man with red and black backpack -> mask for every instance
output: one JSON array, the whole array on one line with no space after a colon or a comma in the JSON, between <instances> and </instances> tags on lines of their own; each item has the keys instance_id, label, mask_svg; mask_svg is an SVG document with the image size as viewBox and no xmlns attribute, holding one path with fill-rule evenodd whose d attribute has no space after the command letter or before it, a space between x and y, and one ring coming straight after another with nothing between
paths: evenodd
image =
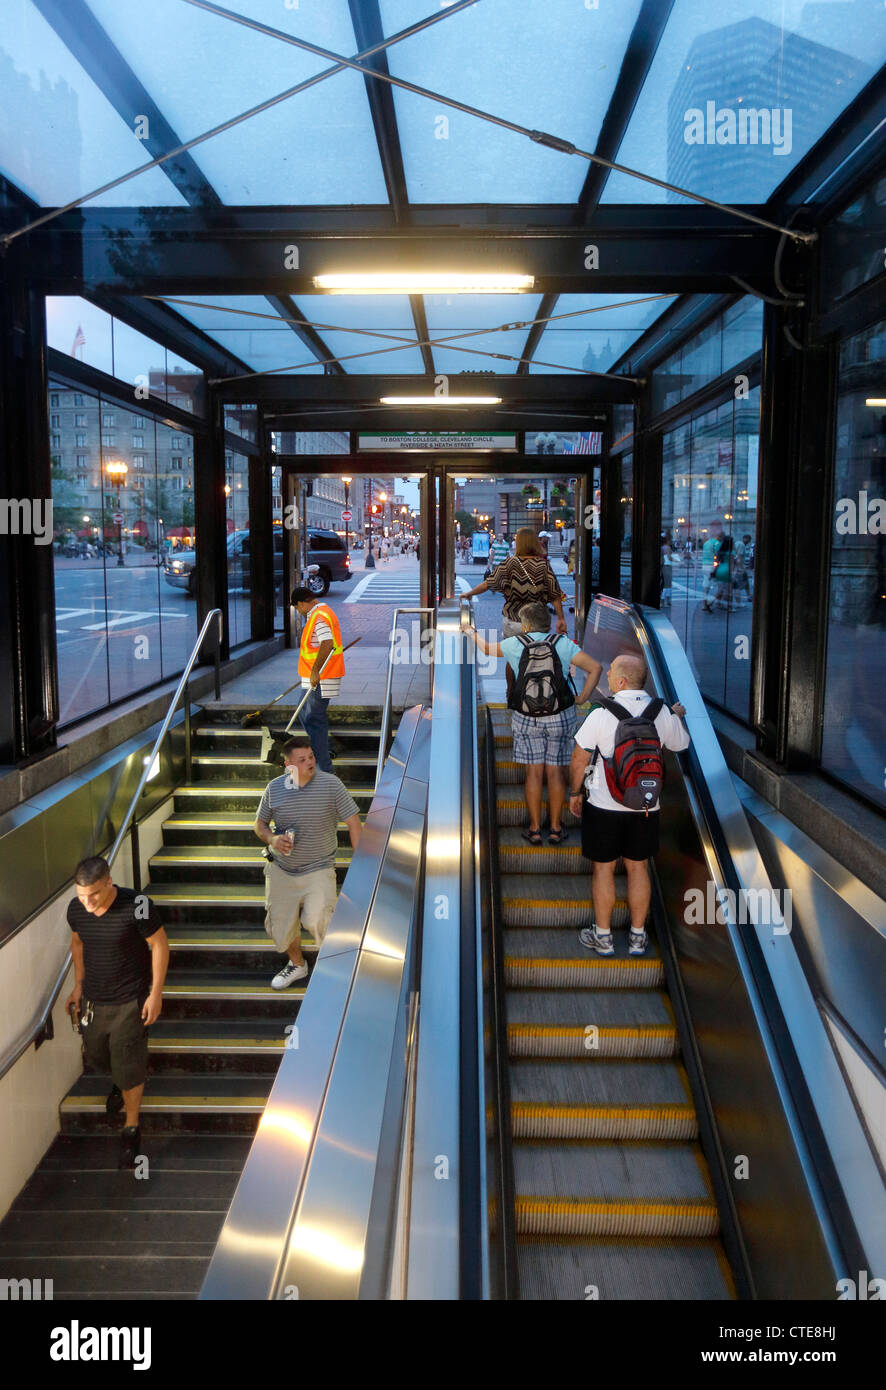
<instances>
[{"instance_id":1,"label":"man with red and black backpack","mask_svg":"<svg viewBox=\"0 0 886 1390\"><path fill-rule=\"evenodd\" d=\"M570 810L582 820L582 854L593 862L592 895L596 923L580 932L581 943L603 956L614 956L611 916L615 898L615 861L624 859L631 923L629 955L643 955L648 945L645 925L652 893L646 861L657 852L659 840L659 799L664 772L663 750L683 751L691 741L681 719L686 710L677 703L672 710L659 698L651 698L643 688L648 677L644 660L636 655L622 655L613 660L607 678L613 698L598 702L577 732L570 767Z\"/></svg>"}]
</instances>

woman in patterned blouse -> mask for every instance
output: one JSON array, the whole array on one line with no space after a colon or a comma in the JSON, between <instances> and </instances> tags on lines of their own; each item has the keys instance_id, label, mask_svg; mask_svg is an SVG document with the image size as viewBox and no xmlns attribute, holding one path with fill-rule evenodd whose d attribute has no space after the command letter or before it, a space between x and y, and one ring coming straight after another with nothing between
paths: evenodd
<instances>
[{"instance_id":1,"label":"woman in patterned blouse","mask_svg":"<svg viewBox=\"0 0 886 1390\"><path fill-rule=\"evenodd\" d=\"M552 605L557 617L556 630L558 634L567 633L567 626L561 604L566 595L562 592L547 558L542 543L532 528L526 527L517 531L515 541L515 553L496 566L489 578L461 597L468 598L488 590L501 592L505 599L502 616L503 637L519 635L523 630L518 614L524 604L533 602Z\"/></svg>"}]
</instances>

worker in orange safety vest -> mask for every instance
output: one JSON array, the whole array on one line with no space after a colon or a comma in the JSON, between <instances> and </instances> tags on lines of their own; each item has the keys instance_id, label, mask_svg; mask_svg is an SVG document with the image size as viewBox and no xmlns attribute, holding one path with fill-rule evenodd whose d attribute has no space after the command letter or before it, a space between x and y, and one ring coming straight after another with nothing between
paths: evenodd
<instances>
[{"instance_id":1,"label":"worker in orange safety vest","mask_svg":"<svg viewBox=\"0 0 886 1390\"><path fill-rule=\"evenodd\" d=\"M303 688L312 691L298 716L311 744L317 763L321 770L329 773L333 771L329 740L327 713L329 700L338 697L345 667L339 621L332 608L318 599L307 587L299 586L292 591L291 601L304 619L299 651L298 670Z\"/></svg>"}]
</instances>

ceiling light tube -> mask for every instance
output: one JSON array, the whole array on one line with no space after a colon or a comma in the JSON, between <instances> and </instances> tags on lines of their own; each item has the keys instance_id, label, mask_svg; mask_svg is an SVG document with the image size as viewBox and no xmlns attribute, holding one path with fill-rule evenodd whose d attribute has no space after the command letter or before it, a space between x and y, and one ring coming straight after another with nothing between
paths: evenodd
<instances>
[{"instance_id":1,"label":"ceiling light tube","mask_svg":"<svg viewBox=\"0 0 886 1390\"><path fill-rule=\"evenodd\" d=\"M392 294L477 293L517 293L531 290L534 286L534 275L504 272L356 272L320 274L313 277L314 287L319 291L344 294Z\"/></svg>"},{"instance_id":2,"label":"ceiling light tube","mask_svg":"<svg viewBox=\"0 0 886 1390\"><path fill-rule=\"evenodd\" d=\"M501 404L502 398L493 396L421 395L423 396L388 396L380 398L380 403L384 405L398 406L489 406Z\"/></svg>"}]
</instances>

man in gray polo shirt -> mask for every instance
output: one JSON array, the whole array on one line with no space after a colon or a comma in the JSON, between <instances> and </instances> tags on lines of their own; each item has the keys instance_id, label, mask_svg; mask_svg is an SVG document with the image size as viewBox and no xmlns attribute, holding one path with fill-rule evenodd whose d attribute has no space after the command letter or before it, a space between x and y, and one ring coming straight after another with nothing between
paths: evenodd
<instances>
[{"instance_id":1,"label":"man in gray polo shirt","mask_svg":"<svg viewBox=\"0 0 886 1390\"><path fill-rule=\"evenodd\" d=\"M274 854L265 868L266 892L265 927L280 951L288 954L289 960L271 982L273 988L283 990L309 974L301 949L300 934L303 926L320 946L334 910L336 899L335 860L338 822L347 824L352 847L356 848L362 828L357 805L337 776L319 770L308 738L293 738L284 745L285 774L272 780L265 790L256 816L255 833Z\"/></svg>"}]
</instances>

